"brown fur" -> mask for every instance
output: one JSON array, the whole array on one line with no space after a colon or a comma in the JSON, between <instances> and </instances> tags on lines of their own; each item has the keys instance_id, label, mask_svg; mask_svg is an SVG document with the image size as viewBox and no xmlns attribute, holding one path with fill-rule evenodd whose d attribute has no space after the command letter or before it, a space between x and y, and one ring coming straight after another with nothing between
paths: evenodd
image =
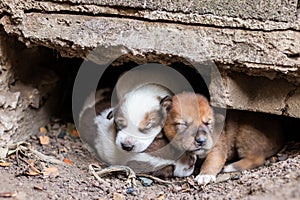
<instances>
[{"instance_id":1,"label":"brown fur","mask_svg":"<svg viewBox=\"0 0 300 200\"><path fill-rule=\"evenodd\" d=\"M238 158L242 159L224 168L224 171L239 171L253 168L264 164L266 158L271 156L280 150L283 144L283 140L280 123L275 117L271 117L261 113L253 113L249 112L228 110L224 128L218 140L213 131L213 127L209 128L210 132L206 137L212 140L215 146L211 146L204 152L195 151L197 147L194 140L200 127L207 121L212 121L212 126L214 126L214 116L211 108L208 102L203 96L192 93L182 93L173 97L173 105L170 111L164 128L166 135L173 145L193 152L201 157L207 156L200 170L200 175L211 175L216 176L222 169L226 161ZM188 127L181 128L177 123L187 123Z\"/></svg>"},{"instance_id":2,"label":"brown fur","mask_svg":"<svg viewBox=\"0 0 300 200\"><path fill-rule=\"evenodd\" d=\"M181 149L186 151L190 151L194 152L199 155L202 154L205 156L212 147L214 143L214 137L212 128L214 123L213 111L210 107L208 102L205 97L188 92L184 92L173 97L173 102L172 107L169 112L164 128L164 131L166 136L176 148ZM200 137L207 139L206 145L202 146L197 144L196 140Z\"/></svg>"},{"instance_id":3,"label":"brown fur","mask_svg":"<svg viewBox=\"0 0 300 200\"><path fill-rule=\"evenodd\" d=\"M221 170L227 160L232 160L238 157L240 160L229 165L224 168L224 172L239 171L254 168L264 164L266 158L271 156L278 152L282 148L284 141L280 122L277 117L268 116L262 113L255 113L243 111L238 111L228 110L224 129L217 143L207 157L201 168L200 174L204 174L217 175Z\"/></svg>"},{"instance_id":4,"label":"brown fur","mask_svg":"<svg viewBox=\"0 0 300 200\"><path fill-rule=\"evenodd\" d=\"M146 150L145 152L150 153L154 156L158 156L164 158L171 159L175 159L183 152L178 152L172 145L168 145L169 143L168 139L161 133L160 133ZM169 177L173 177L174 166L170 165L168 165L163 168L153 172L154 173L150 173L155 176L167 178ZM188 152L186 152L181 155L178 161L183 164L188 164L191 168L195 164L196 160L192 153Z\"/></svg>"}]
</instances>

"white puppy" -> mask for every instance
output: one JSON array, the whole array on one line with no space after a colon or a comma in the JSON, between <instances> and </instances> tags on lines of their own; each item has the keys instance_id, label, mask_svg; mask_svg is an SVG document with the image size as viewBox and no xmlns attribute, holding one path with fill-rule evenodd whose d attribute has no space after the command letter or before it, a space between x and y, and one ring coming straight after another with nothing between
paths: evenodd
<instances>
[{"instance_id":1,"label":"white puppy","mask_svg":"<svg viewBox=\"0 0 300 200\"><path fill-rule=\"evenodd\" d=\"M157 84L148 83L137 87L126 94L120 100L118 105L111 113L108 118L114 117L114 122L117 129L116 145L121 149L126 151L141 152L145 150L152 142L156 136L160 133L164 125L166 118L167 114L167 110L170 106L172 93L164 87Z\"/></svg>"}]
</instances>

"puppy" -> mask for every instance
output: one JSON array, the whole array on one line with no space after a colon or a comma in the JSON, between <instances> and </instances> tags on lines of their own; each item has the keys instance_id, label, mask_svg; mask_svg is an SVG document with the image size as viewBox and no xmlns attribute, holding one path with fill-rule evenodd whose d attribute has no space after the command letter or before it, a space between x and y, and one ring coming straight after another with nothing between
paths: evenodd
<instances>
[{"instance_id":1,"label":"puppy","mask_svg":"<svg viewBox=\"0 0 300 200\"><path fill-rule=\"evenodd\" d=\"M197 155L201 158L204 158L212 148L215 143L217 135L215 135L213 131L214 121L213 111L210 106L206 98L200 95L190 92L184 92L174 96L172 99L172 105L167 117L167 119L164 128L164 132L166 136L170 141L172 145L179 149L186 151L192 152Z\"/></svg>"},{"instance_id":2,"label":"puppy","mask_svg":"<svg viewBox=\"0 0 300 200\"><path fill-rule=\"evenodd\" d=\"M124 95L120 100L118 105L112 111L108 116L109 119L114 118L114 121L117 132L116 141L116 145L121 149L127 151L138 152L142 152L151 144L154 139L161 131L163 127L167 114L167 110L172 102L170 97L172 94L169 90L164 87L157 84L148 83L137 87Z\"/></svg>"},{"instance_id":3,"label":"puppy","mask_svg":"<svg viewBox=\"0 0 300 200\"><path fill-rule=\"evenodd\" d=\"M231 172L244 170L253 168L264 164L266 158L271 156L278 152L282 147L284 142L282 132L279 121L274 117L267 116L261 113L254 113L242 111L228 111L224 128L219 138L215 137L214 129L215 125L213 112L207 100L202 96L191 93L183 93L173 97L173 105L168 115L169 115L165 125L165 132L167 137L172 140L173 144L202 157L207 156L200 170L200 174L196 176L195 180L200 184L206 184L216 180L216 176L222 169L226 161L236 159L241 159L224 167L224 172Z\"/></svg>"},{"instance_id":4,"label":"puppy","mask_svg":"<svg viewBox=\"0 0 300 200\"><path fill-rule=\"evenodd\" d=\"M182 177L191 175L194 169L194 164L197 158L193 154L179 152L169 144L167 140L160 132L155 134L149 145L147 141L146 147L140 148L140 153L124 150L120 143L116 143L118 135L119 129L116 124L114 116L119 116L118 114L120 107L110 107L110 101L109 94L112 93L108 90L101 90L96 93L96 98L88 98L80 115L79 128L79 132L82 139L88 146L91 151L95 153L97 158L109 165L125 165L131 167L136 173L150 173L157 176L168 177L175 176ZM134 138L129 141L134 141L133 145L142 144L137 141L140 138ZM165 113L161 109L160 113L160 117L164 117ZM158 123L151 125L156 128ZM177 155L181 153L181 158ZM162 103L169 100L165 99ZM137 107L140 104L136 104Z\"/></svg>"}]
</instances>

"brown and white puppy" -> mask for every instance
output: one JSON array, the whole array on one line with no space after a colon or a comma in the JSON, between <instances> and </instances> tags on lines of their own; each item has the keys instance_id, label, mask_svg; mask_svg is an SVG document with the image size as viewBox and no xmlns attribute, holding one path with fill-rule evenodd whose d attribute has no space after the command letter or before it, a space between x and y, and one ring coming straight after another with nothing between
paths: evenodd
<instances>
[{"instance_id":1,"label":"brown and white puppy","mask_svg":"<svg viewBox=\"0 0 300 200\"><path fill-rule=\"evenodd\" d=\"M196 158L193 154L185 153L180 157L178 155L178 151L170 145L167 145L168 143L167 139L159 132L151 141L149 145L147 144L143 146L144 151L138 153L131 151L125 151L116 143L118 136L118 129L115 121L114 116L118 116L116 112L113 116L111 112L115 112L118 108L110 108L110 98L107 96L108 90L101 90L96 93L96 100L92 98L88 98L80 115L79 128L80 135L83 141L87 143L89 149L96 154L97 158L109 165L125 165L131 167L136 173L151 173L157 176L165 176L163 177L177 176L182 177L191 175L194 169L194 165ZM134 143L134 145L143 143L143 140L141 143L137 142ZM135 138L133 139L137 140L140 138ZM152 125L155 127L156 123Z\"/></svg>"},{"instance_id":2,"label":"brown and white puppy","mask_svg":"<svg viewBox=\"0 0 300 200\"><path fill-rule=\"evenodd\" d=\"M127 93L120 99L119 103L108 116L108 118L114 118L114 122L117 130L117 134L115 144L121 149L127 151L138 152L142 152L151 144L154 139L161 131L164 125L167 115L167 111L171 103L171 97L172 93L166 88L160 85L152 83L148 83L139 86Z\"/></svg>"},{"instance_id":3,"label":"brown and white puppy","mask_svg":"<svg viewBox=\"0 0 300 200\"><path fill-rule=\"evenodd\" d=\"M266 158L272 156L282 148L284 142L280 123L276 117L271 117L261 113L254 113L242 111L227 111L227 115L224 128L220 136L215 145L211 145L214 143L210 137L214 130L213 125L214 117L210 105L204 97L197 95L197 103L195 103L195 94L189 93L183 93L174 97L173 106L170 111L165 127L166 133L170 133L166 136L171 139L174 138L174 142L176 146L181 146L187 150L193 152L201 157L207 155L206 159L201 167L200 174L196 176L195 180L200 184L206 184L216 180L216 175L220 172L227 161L239 158L240 160L224 167L223 171L228 172L239 171L253 168L264 164ZM181 102L180 104L176 102Z\"/></svg>"}]
</instances>

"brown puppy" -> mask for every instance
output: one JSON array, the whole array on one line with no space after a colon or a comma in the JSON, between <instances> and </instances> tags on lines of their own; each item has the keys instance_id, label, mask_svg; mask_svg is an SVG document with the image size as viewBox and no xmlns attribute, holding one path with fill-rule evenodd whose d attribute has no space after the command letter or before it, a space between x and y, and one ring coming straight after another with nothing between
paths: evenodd
<instances>
[{"instance_id":1,"label":"brown puppy","mask_svg":"<svg viewBox=\"0 0 300 200\"><path fill-rule=\"evenodd\" d=\"M190 92L184 92L174 96L172 99L172 106L168 114L166 122L164 127L164 131L166 136L176 148L183 150L192 152L202 158L206 157L207 154L213 147L217 137L214 133L213 128L214 124L214 120L213 111L210 106L206 98L200 95Z\"/></svg>"},{"instance_id":2,"label":"brown puppy","mask_svg":"<svg viewBox=\"0 0 300 200\"><path fill-rule=\"evenodd\" d=\"M227 160L240 158L240 160L224 167L224 172L228 172L239 171L253 168L264 164L266 158L271 156L278 152L282 147L284 142L280 123L276 117L271 117L261 113L254 113L242 111L228 111L225 126L219 138L214 146L213 128L214 124L213 114L210 106L206 99L200 95L196 95L196 104L195 101L195 94L191 93L183 93L173 98L173 106L170 111L165 127L168 139L173 139L172 143L177 146L180 146L188 151L192 151L201 157L208 153L208 154L201 168L200 173L195 179L199 184L206 184L216 180L216 175L221 171Z\"/></svg>"}]
</instances>

